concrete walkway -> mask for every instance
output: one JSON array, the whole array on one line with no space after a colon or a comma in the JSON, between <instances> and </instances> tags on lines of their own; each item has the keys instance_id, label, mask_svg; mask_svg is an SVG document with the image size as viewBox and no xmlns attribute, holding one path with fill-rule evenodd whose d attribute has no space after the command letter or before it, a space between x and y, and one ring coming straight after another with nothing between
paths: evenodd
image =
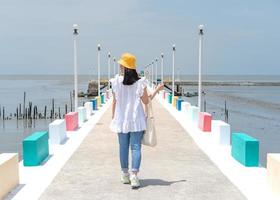
<instances>
[{"instance_id":1,"label":"concrete walkway","mask_svg":"<svg viewBox=\"0 0 280 200\"><path fill-rule=\"evenodd\" d=\"M79 148L73 155L41 197L42 200L74 199L87 200L119 200L132 199L138 200L142 199L149 200L162 199L160 200L170 199L174 200L181 199L194 199L233 200L246 199L241 193L219 170L197 146L175 119L156 101L154 103L158 141L158 146L154 148L143 146L142 163L139 176L141 180L142 187L137 190L132 190L129 185L124 185L120 183L120 168L119 164L117 135L111 132L108 125L111 119L111 108L107 111L92 131L86 138Z\"/></svg>"}]
</instances>

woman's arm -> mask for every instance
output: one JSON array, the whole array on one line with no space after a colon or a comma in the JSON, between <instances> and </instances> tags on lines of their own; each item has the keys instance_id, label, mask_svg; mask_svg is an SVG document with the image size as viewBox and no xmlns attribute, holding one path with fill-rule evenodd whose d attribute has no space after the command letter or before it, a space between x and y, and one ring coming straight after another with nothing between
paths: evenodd
<instances>
[{"instance_id":1,"label":"woman's arm","mask_svg":"<svg viewBox=\"0 0 280 200\"><path fill-rule=\"evenodd\" d=\"M147 92L147 88L145 86L143 93L142 97L141 95L141 99L143 103L143 104L147 105L149 102L149 97Z\"/></svg>"},{"instance_id":2,"label":"woman's arm","mask_svg":"<svg viewBox=\"0 0 280 200\"><path fill-rule=\"evenodd\" d=\"M158 92L164 88L164 84L162 83L160 84L159 84L150 96L151 100L153 99Z\"/></svg>"},{"instance_id":3,"label":"woman's arm","mask_svg":"<svg viewBox=\"0 0 280 200\"><path fill-rule=\"evenodd\" d=\"M116 101L115 94L113 91L113 97L112 110L112 120L114 117L115 113Z\"/></svg>"}]
</instances>

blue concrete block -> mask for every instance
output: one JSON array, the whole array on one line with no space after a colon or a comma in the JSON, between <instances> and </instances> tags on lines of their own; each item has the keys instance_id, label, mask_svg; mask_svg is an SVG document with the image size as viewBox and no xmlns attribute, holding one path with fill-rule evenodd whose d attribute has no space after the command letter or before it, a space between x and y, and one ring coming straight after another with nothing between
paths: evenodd
<instances>
[{"instance_id":1,"label":"blue concrete block","mask_svg":"<svg viewBox=\"0 0 280 200\"><path fill-rule=\"evenodd\" d=\"M252 167L258 167L259 165L259 141L256 139L244 133L232 133L232 144L231 155L238 161L245 166Z\"/></svg>"},{"instance_id":2,"label":"blue concrete block","mask_svg":"<svg viewBox=\"0 0 280 200\"><path fill-rule=\"evenodd\" d=\"M90 100L92 103L93 110L98 110L97 105L97 99L95 98Z\"/></svg>"},{"instance_id":3,"label":"blue concrete block","mask_svg":"<svg viewBox=\"0 0 280 200\"><path fill-rule=\"evenodd\" d=\"M182 99L178 99L176 103L176 107L178 111L181 111L181 109L182 105L181 107L183 100Z\"/></svg>"},{"instance_id":4,"label":"blue concrete block","mask_svg":"<svg viewBox=\"0 0 280 200\"><path fill-rule=\"evenodd\" d=\"M22 143L23 143L23 160L24 166L36 166L40 165L42 161L46 159L49 155L49 144L48 142L49 136L47 131L42 131L40 132L36 132L29 136L24 139Z\"/></svg>"}]
</instances>

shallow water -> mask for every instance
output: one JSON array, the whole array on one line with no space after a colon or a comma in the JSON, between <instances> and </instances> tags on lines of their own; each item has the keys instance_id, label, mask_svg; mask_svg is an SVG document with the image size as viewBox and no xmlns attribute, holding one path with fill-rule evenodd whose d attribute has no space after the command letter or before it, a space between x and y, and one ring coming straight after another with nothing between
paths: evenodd
<instances>
[{"instance_id":1,"label":"shallow water","mask_svg":"<svg viewBox=\"0 0 280 200\"><path fill-rule=\"evenodd\" d=\"M266 154L274 152L280 153L280 116L279 118L280 110L280 87L276 87L242 86L224 86L214 87L206 86L202 89L207 93L203 98L202 102L206 101L206 111L212 114L214 119L218 119L225 120L224 110L225 100L229 111L229 123L230 123L232 132L244 132L260 140L260 161L262 166L266 166ZM183 98L187 101L191 102L193 105L197 105L197 96L192 98ZM196 91L197 87L186 87L184 91ZM204 109L203 104L201 109Z\"/></svg>"},{"instance_id":2,"label":"shallow water","mask_svg":"<svg viewBox=\"0 0 280 200\"><path fill-rule=\"evenodd\" d=\"M213 114L214 119L220 119L224 120L224 102L227 101L227 107L229 110L229 121L233 132L241 131L260 139L260 158L262 166L266 166L266 152L276 152L280 153L280 87L240 86L204 86L203 89L207 95L203 97L206 101L206 110ZM23 102L23 92L26 91L26 106L30 100L38 107L38 111L42 113L45 105L48 109L47 116L50 116L51 100L53 97L55 101L55 110L57 113L60 106L62 116L65 112L65 104L68 104L68 112L70 108L70 91L74 89L73 80L73 76L65 75L44 76L24 75L13 76L15 75L0 76L0 77L0 102L1 110L4 105L6 111L6 115L16 112L16 107ZM17 152L21 153L21 142L26 136L35 131L40 130L47 130L51 119L45 119L33 121L32 127L27 127L25 120L5 120L5 124L1 118L0 123L0 152ZM207 80L216 81L241 81L245 80L276 81L280 80L280 76L207 76ZM95 77L88 75L81 75L79 78L79 91L86 92L88 80ZM183 88L185 91L197 91L197 87L192 86L188 86ZM183 98L195 105L197 104L197 98ZM180 76L186 80L196 80L197 76ZM79 98L79 105L88 100L84 98Z\"/></svg>"}]
</instances>

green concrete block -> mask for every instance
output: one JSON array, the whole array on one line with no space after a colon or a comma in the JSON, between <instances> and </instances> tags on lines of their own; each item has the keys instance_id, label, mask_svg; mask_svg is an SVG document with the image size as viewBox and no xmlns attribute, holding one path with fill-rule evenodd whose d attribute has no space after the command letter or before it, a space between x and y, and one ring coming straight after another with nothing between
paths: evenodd
<instances>
[{"instance_id":1,"label":"green concrete block","mask_svg":"<svg viewBox=\"0 0 280 200\"><path fill-rule=\"evenodd\" d=\"M40 165L42 161L46 159L49 155L49 147L48 138L49 140L48 132L46 131L42 131L40 132L36 132L29 136L24 139L22 143L23 143L23 160L24 166L36 166Z\"/></svg>"},{"instance_id":2,"label":"green concrete block","mask_svg":"<svg viewBox=\"0 0 280 200\"><path fill-rule=\"evenodd\" d=\"M245 166L250 167L258 167L259 165L259 141L256 139L244 133L232 133L232 144L231 155L238 161Z\"/></svg>"}]
</instances>

